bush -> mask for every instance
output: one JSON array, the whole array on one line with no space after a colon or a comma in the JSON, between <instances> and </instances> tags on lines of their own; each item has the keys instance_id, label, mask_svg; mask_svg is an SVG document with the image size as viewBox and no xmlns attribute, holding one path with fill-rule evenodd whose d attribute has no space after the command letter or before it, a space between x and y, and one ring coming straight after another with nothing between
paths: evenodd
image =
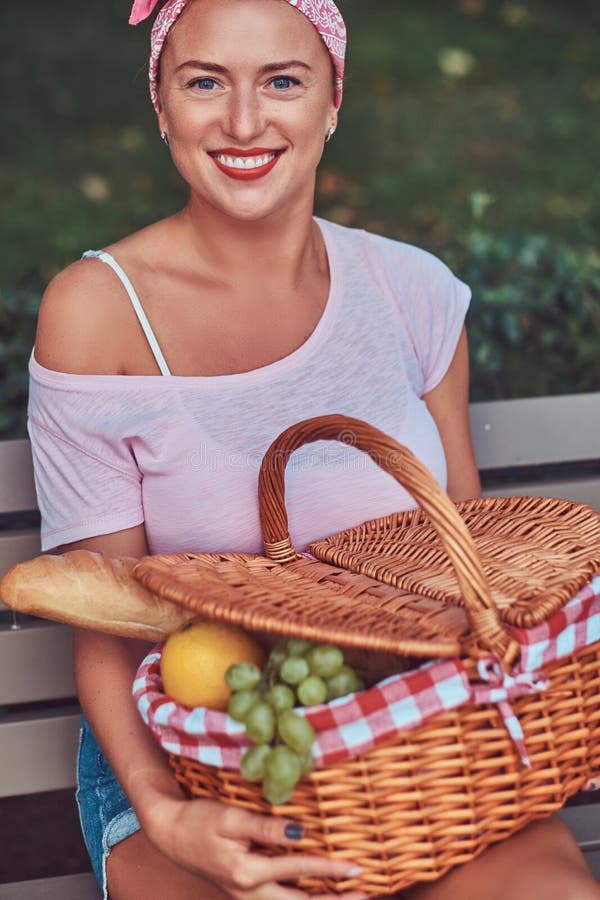
<instances>
[{"instance_id":1,"label":"bush","mask_svg":"<svg viewBox=\"0 0 600 900\"><path fill-rule=\"evenodd\" d=\"M540 234L522 234L497 235L475 226L443 254L448 263L473 290L473 299L468 321L471 359L472 399L481 400L572 393L600 390L600 366L598 360L598 335L600 331L600 258L594 249L573 246L565 241Z\"/></svg>"}]
</instances>

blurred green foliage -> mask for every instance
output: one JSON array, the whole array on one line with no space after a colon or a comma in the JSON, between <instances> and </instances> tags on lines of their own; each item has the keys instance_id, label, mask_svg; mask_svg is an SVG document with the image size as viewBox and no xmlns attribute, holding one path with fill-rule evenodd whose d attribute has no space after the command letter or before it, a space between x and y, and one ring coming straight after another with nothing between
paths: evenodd
<instances>
[{"instance_id":1,"label":"blurred green foliage","mask_svg":"<svg viewBox=\"0 0 600 900\"><path fill-rule=\"evenodd\" d=\"M415 243L443 257L474 290L469 322L472 361L472 396L477 399L599 390L600 257L596 248L600 221L600 8L595 0L523 0L340 0L350 31L347 90L338 132L327 148L319 175L317 209L320 215ZM0 437L23 435L27 361L33 340L37 306L47 280L88 248L99 247L182 206L186 192L159 139L148 96L145 71L148 27L128 28L129 0L63 0L58 4L31 0L26 4L3 4L0 14L0 73L5 101L0 139L0 188L3 214L0 247L0 374L4 387L0 408Z\"/></svg>"}]
</instances>

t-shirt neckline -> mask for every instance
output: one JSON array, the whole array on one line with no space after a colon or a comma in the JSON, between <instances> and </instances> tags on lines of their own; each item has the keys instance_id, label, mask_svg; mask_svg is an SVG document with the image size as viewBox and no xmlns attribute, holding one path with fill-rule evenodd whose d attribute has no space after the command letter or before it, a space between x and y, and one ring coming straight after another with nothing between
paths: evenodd
<instances>
[{"instance_id":1,"label":"t-shirt neckline","mask_svg":"<svg viewBox=\"0 0 600 900\"><path fill-rule=\"evenodd\" d=\"M330 281L329 292L325 306L320 318L312 332L303 343L289 354L264 366L243 372L221 375L196 375L192 376L174 375L115 375L69 373L48 369L36 361L34 346L30 359L30 371L38 380L53 383L77 382L80 387L88 383L90 387L100 385L104 386L115 385L123 386L124 381L136 387L159 380L164 383L191 384L197 386L201 384L223 386L262 381L274 378L306 360L316 351L331 331L343 291L340 283L341 269L338 263L335 243L328 221L314 217L324 241L328 262Z\"/></svg>"}]
</instances>

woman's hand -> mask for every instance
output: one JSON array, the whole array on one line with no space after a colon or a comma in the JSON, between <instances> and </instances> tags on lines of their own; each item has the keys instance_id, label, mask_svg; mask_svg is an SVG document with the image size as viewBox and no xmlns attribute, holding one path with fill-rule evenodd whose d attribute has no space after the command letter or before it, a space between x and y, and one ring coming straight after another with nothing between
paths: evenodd
<instances>
[{"instance_id":1,"label":"woman's hand","mask_svg":"<svg viewBox=\"0 0 600 900\"><path fill-rule=\"evenodd\" d=\"M300 890L283 886L279 883L309 877L331 878L339 880L356 878L361 870L350 861L336 861L314 856L296 854L267 857L250 850L254 842L291 847L303 834L299 825L277 817L258 815L211 800L178 800L171 797L156 800L143 825L148 835L158 848L180 866L213 882L237 900L304 900L308 895ZM362 891L352 891L342 894L321 894L311 900L362 900L368 896Z\"/></svg>"}]
</instances>

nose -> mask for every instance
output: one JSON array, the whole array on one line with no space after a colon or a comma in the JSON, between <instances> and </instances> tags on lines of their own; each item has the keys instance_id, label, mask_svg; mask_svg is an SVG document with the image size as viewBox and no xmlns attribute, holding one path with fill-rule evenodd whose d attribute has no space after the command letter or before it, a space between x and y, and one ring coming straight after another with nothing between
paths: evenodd
<instances>
[{"instance_id":1,"label":"nose","mask_svg":"<svg viewBox=\"0 0 600 900\"><path fill-rule=\"evenodd\" d=\"M232 90L230 97L225 128L228 133L237 143L248 145L256 138L264 133L265 123L264 112L255 90L250 87L243 87L239 86Z\"/></svg>"}]
</instances>

